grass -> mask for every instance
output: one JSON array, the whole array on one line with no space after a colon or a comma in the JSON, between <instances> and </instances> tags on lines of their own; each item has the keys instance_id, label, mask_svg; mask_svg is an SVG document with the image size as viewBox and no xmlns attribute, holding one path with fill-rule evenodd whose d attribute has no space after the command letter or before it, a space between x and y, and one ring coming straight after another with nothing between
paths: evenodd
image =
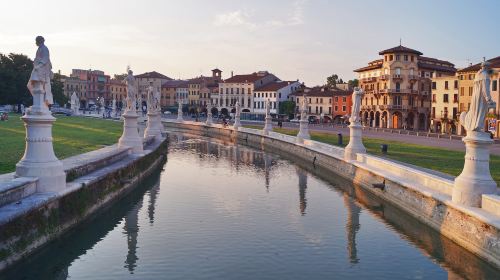
<instances>
[{"instance_id":1,"label":"grass","mask_svg":"<svg viewBox=\"0 0 500 280\"><path fill-rule=\"evenodd\" d=\"M61 159L98 149L104 146L116 143L122 132L122 123L111 121L78 117L69 117L59 115L53 127L54 150L58 158ZM25 130L23 122L20 119L20 115L11 114L8 121L0 122L0 174L11 172L15 171L15 164L23 157L25 146Z\"/></svg>"},{"instance_id":2,"label":"grass","mask_svg":"<svg viewBox=\"0 0 500 280\"><path fill-rule=\"evenodd\" d=\"M459 175L463 169L465 152L451 150L435 147L412 144L397 141L393 141L363 137L363 143L367 150L367 153L385 157L405 163L434 170L455 176ZM332 133L318 132L310 132L311 139L316 141L330 144L338 146L338 136ZM500 156L490 155L490 170L493 178L500 186ZM294 136L298 133L298 129L277 128L273 128L273 131ZM382 155L380 147L381 144L388 144L388 151L387 155ZM349 141L349 136L343 136L343 147L347 145ZM252 125L245 125L245 127L259 129L263 127Z\"/></svg>"}]
</instances>

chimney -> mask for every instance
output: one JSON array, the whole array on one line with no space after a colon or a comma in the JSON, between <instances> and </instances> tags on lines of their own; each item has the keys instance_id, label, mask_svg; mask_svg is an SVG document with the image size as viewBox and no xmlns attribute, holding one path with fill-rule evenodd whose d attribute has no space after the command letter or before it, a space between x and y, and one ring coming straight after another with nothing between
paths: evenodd
<instances>
[{"instance_id":1,"label":"chimney","mask_svg":"<svg viewBox=\"0 0 500 280\"><path fill-rule=\"evenodd\" d=\"M233 77L233 71L231 71L231 77Z\"/></svg>"}]
</instances>

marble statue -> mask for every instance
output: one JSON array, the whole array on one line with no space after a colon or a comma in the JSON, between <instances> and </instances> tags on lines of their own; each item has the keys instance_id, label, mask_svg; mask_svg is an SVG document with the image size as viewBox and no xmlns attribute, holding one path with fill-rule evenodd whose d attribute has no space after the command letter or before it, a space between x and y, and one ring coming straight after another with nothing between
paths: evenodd
<instances>
[{"instance_id":1,"label":"marble statue","mask_svg":"<svg viewBox=\"0 0 500 280\"><path fill-rule=\"evenodd\" d=\"M351 116L349 120L351 121L349 122L360 122L360 116L359 118L361 106L361 101L364 93L362 89L358 87L355 87L352 96L352 104L353 102Z\"/></svg>"},{"instance_id":2,"label":"marble statue","mask_svg":"<svg viewBox=\"0 0 500 280\"><path fill-rule=\"evenodd\" d=\"M43 90L44 96L43 100L46 106L53 104L53 97L51 89L51 80L53 76L52 67L48 48L44 45L45 39L41 36L36 36L36 44L38 47L35 58L33 64L33 69L29 80L27 86L31 94L34 95L34 90L39 89Z\"/></svg>"},{"instance_id":3,"label":"marble statue","mask_svg":"<svg viewBox=\"0 0 500 280\"><path fill-rule=\"evenodd\" d=\"M153 82L150 82L150 84L147 88L146 93L147 91L147 100L148 112L152 112L156 111L155 104L154 91Z\"/></svg>"},{"instance_id":4,"label":"marble statue","mask_svg":"<svg viewBox=\"0 0 500 280\"><path fill-rule=\"evenodd\" d=\"M468 112L462 112L460 116L460 124L465 128L467 132L472 131L484 131L485 118L490 108L496 108L496 105L492 98L490 94L490 79L489 74L490 68L488 62L483 62L482 67L475 76L473 91L470 107Z\"/></svg>"},{"instance_id":5,"label":"marble statue","mask_svg":"<svg viewBox=\"0 0 500 280\"><path fill-rule=\"evenodd\" d=\"M302 105L301 112L301 119L305 119L307 118L308 104L307 100L306 95L303 95Z\"/></svg>"},{"instance_id":6,"label":"marble statue","mask_svg":"<svg viewBox=\"0 0 500 280\"><path fill-rule=\"evenodd\" d=\"M266 99L265 108L266 112L266 116L269 116L270 114L270 108L271 110L270 106L271 108L270 100L268 99Z\"/></svg>"},{"instance_id":7,"label":"marble statue","mask_svg":"<svg viewBox=\"0 0 500 280\"><path fill-rule=\"evenodd\" d=\"M156 111L161 112L161 95L159 91L155 90L154 91L154 106Z\"/></svg>"},{"instance_id":8,"label":"marble statue","mask_svg":"<svg viewBox=\"0 0 500 280\"><path fill-rule=\"evenodd\" d=\"M71 108L74 109L75 109L76 106L78 101L77 100L78 98L76 92L73 92L72 96L71 94Z\"/></svg>"},{"instance_id":9,"label":"marble statue","mask_svg":"<svg viewBox=\"0 0 500 280\"><path fill-rule=\"evenodd\" d=\"M124 80L127 86L126 108L127 111L135 111L136 109L136 103L135 82L135 78L133 75L133 71L130 69L128 69L128 74L126 78Z\"/></svg>"},{"instance_id":10,"label":"marble statue","mask_svg":"<svg viewBox=\"0 0 500 280\"><path fill-rule=\"evenodd\" d=\"M235 116L240 117L241 106L240 105L239 101L236 101L235 108Z\"/></svg>"}]
</instances>

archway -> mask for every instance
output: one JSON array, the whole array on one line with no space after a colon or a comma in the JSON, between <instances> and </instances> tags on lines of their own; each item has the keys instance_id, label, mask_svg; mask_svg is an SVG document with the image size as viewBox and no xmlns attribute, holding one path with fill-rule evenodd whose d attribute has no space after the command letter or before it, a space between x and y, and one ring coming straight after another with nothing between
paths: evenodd
<instances>
[{"instance_id":1,"label":"archway","mask_svg":"<svg viewBox=\"0 0 500 280\"><path fill-rule=\"evenodd\" d=\"M425 114L421 113L420 115L419 113L419 130L426 130L427 128L426 126L427 122Z\"/></svg>"},{"instance_id":2,"label":"archway","mask_svg":"<svg viewBox=\"0 0 500 280\"><path fill-rule=\"evenodd\" d=\"M378 110L375 114L375 127L380 127L381 121L380 119L381 115L379 111Z\"/></svg>"},{"instance_id":3,"label":"archway","mask_svg":"<svg viewBox=\"0 0 500 280\"><path fill-rule=\"evenodd\" d=\"M407 129L412 130L414 129L414 124L415 116L413 112L409 112L406 120L406 125Z\"/></svg>"},{"instance_id":4,"label":"archway","mask_svg":"<svg viewBox=\"0 0 500 280\"><path fill-rule=\"evenodd\" d=\"M226 108L222 108L221 110L221 114L224 114L222 115L228 116L228 109Z\"/></svg>"},{"instance_id":5,"label":"archway","mask_svg":"<svg viewBox=\"0 0 500 280\"><path fill-rule=\"evenodd\" d=\"M231 111L231 113L235 113L236 112L235 108L232 108Z\"/></svg>"},{"instance_id":6,"label":"archway","mask_svg":"<svg viewBox=\"0 0 500 280\"><path fill-rule=\"evenodd\" d=\"M365 126L368 125L368 114L369 114L367 110L366 112L365 110L364 115L362 119L362 122Z\"/></svg>"},{"instance_id":7,"label":"archway","mask_svg":"<svg viewBox=\"0 0 500 280\"><path fill-rule=\"evenodd\" d=\"M217 116L218 114L218 109L215 107L214 106L211 110L211 112L213 116Z\"/></svg>"},{"instance_id":8,"label":"archway","mask_svg":"<svg viewBox=\"0 0 500 280\"><path fill-rule=\"evenodd\" d=\"M402 124L402 113L398 111L397 111L393 113L392 118L392 128L397 129L401 128Z\"/></svg>"},{"instance_id":9,"label":"archway","mask_svg":"<svg viewBox=\"0 0 500 280\"><path fill-rule=\"evenodd\" d=\"M372 110L369 115L369 122L368 126L372 127L374 126L375 114Z\"/></svg>"}]
</instances>

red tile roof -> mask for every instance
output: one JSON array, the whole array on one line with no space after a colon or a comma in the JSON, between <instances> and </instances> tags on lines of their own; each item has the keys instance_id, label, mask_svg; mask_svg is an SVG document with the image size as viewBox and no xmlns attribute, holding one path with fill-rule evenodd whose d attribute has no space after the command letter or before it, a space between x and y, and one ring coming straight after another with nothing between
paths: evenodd
<instances>
[{"instance_id":1,"label":"red tile roof","mask_svg":"<svg viewBox=\"0 0 500 280\"><path fill-rule=\"evenodd\" d=\"M315 87L308 90L310 91L304 92L296 92L291 94L291 96L299 96L299 97L304 95L308 96L321 97L325 97L342 96L351 95L353 91L346 91L339 89L326 89L322 87Z\"/></svg>"},{"instance_id":2,"label":"red tile roof","mask_svg":"<svg viewBox=\"0 0 500 280\"><path fill-rule=\"evenodd\" d=\"M289 85L296 82L297 81L275 81L277 82L270 83L266 85L260 87L254 90L255 91L261 91L259 92L266 91L276 91Z\"/></svg>"},{"instance_id":3,"label":"red tile roof","mask_svg":"<svg viewBox=\"0 0 500 280\"><path fill-rule=\"evenodd\" d=\"M477 63L468 67L458 70L459 73L468 72L475 72L479 71L481 67L481 63ZM486 61L490 62L490 67L493 68L500 68L500 56L495 57Z\"/></svg>"},{"instance_id":4,"label":"red tile roof","mask_svg":"<svg viewBox=\"0 0 500 280\"><path fill-rule=\"evenodd\" d=\"M135 75L135 78L154 78L161 79L172 80L172 79L162 74L155 71L151 71L153 72L147 72L139 75Z\"/></svg>"},{"instance_id":5,"label":"red tile roof","mask_svg":"<svg viewBox=\"0 0 500 280\"><path fill-rule=\"evenodd\" d=\"M421 52L410 48L405 47L400 45L389 49L384 50L379 52L380 55L382 55L390 53L411 53L419 55L424 55Z\"/></svg>"},{"instance_id":6,"label":"red tile roof","mask_svg":"<svg viewBox=\"0 0 500 280\"><path fill-rule=\"evenodd\" d=\"M264 73L256 73L240 75L235 75L225 80L224 79L224 83L252 83L261 79L271 74L267 72Z\"/></svg>"},{"instance_id":7,"label":"red tile roof","mask_svg":"<svg viewBox=\"0 0 500 280\"><path fill-rule=\"evenodd\" d=\"M162 88L179 88L183 87L186 88L188 87L188 82L184 80L170 80L162 84Z\"/></svg>"}]
</instances>

